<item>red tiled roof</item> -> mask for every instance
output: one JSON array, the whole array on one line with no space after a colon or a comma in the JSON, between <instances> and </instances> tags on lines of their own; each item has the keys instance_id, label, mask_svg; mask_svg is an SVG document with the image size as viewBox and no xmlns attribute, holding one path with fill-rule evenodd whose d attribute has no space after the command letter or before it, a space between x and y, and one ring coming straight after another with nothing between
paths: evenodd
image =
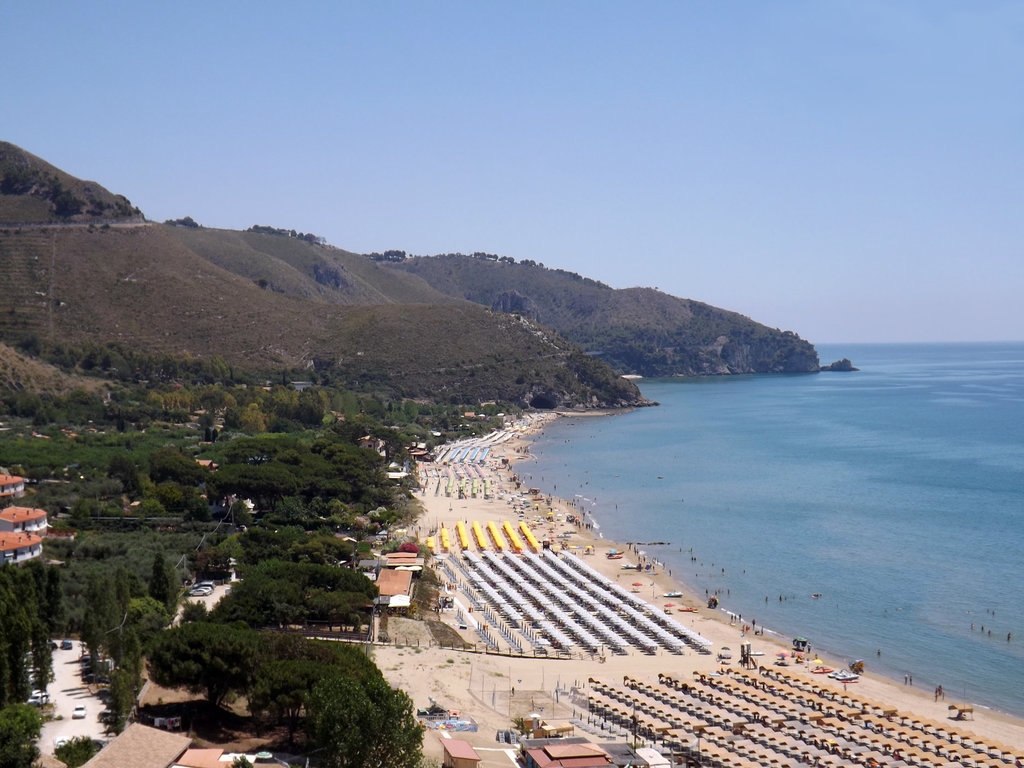
<instances>
[{"instance_id":1,"label":"red tiled roof","mask_svg":"<svg viewBox=\"0 0 1024 768\"><path fill-rule=\"evenodd\" d=\"M9 496L16 495L24 492L24 477L8 475L4 474L0 474L0 496ZM12 490L3 490L9 488ZM17 486L21 486L19 489Z\"/></svg>"},{"instance_id":2,"label":"red tiled roof","mask_svg":"<svg viewBox=\"0 0 1024 768\"><path fill-rule=\"evenodd\" d=\"M0 532L0 551L12 551L41 544L42 538L35 534L19 532Z\"/></svg>"},{"instance_id":3,"label":"red tiled roof","mask_svg":"<svg viewBox=\"0 0 1024 768\"><path fill-rule=\"evenodd\" d=\"M8 520L13 523L38 519L47 517L47 512L43 509L12 506L0 511L0 519Z\"/></svg>"}]
</instances>

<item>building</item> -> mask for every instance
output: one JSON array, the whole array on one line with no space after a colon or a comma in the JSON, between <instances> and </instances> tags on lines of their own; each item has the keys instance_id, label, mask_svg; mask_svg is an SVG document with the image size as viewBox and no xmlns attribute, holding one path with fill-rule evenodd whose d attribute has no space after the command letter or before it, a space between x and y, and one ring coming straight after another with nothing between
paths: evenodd
<instances>
[{"instance_id":1,"label":"building","mask_svg":"<svg viewBox=\"0 0 1024 768\"><path fill-rule=\"evenodd\" d=\"M84 764L83 768L232 768L238 757L245 757L250 765L272 767L287 767L288 763L275 758L268 751L251 754L227 752L219 748L191 748L192 738L183 734L171 733L134 722L91 759Z\"/></svg>"},{"instance_id":2,"label":"building","mask_svg":"<svg viewBox=\"0 0 1024 768\"><path fill-rule=\"evenodd\" d=\"M46 510L34 508L12 506L0 511L0 532L25 532L45 536L48 525L48 516Z\"/></svg>"},{"instance_id":3,"label":"building","mask_svg":"<svg viewBox=\"0 0 1024 768\"><path fill-rule=\"evenodd\" d=\"M0 532L0 564L8 563L19 564L38 557L42 554L42 537L33 533L11 532Z\"/></svg>"},{"instance_id":4,"label":"building","mask_svg":"<svg viewBox=\"0 0 1024 768\"><path fill-rule=\"evenodd\" d=\"M5 474L0 474L0 498L17 498L23 496L25 492L24 485L24 478Z\"/></svg>"},{"instance_id":5,"label":"building","mask_svg":"<svg viewBox=\"0 0 1024 768\"><path fill-rule=\"evenodd\" d=\"M521 744L522 761L526 768L609 768L614 763L604 749L582 738L573 737L562 739L526 739Z\"/></svg>"},{"instance_id":6,"label":"building","mask_svg":"<svg viewBox=\"0 0 1024 768\"><path fill-rule=\"evenodd\" d=\"M84 768L167 768L175 763L185 752L192 742L191 738L184 735L171 733L137 723L133 723L98 753L84 764Z\"/></svg>"},{"instance_id":7,"label":"building","mask_svg":"<svg viewBox=\"0 0 1024 768\"><path fill-rule=\"evenodd\" d=\"M444 751L442 763L443 768L478 768L481 758L472 746L466 741L457 739L440 739Z\"/></svg>"}]
</instances>

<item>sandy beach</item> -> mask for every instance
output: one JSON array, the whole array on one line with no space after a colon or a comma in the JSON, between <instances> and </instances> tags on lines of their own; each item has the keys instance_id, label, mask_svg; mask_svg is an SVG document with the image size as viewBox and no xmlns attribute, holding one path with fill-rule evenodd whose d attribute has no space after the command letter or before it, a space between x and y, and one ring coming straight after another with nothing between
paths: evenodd
<instances>
[{"instance_id":1,"label":"sandy beach","mask_svg":"<svg viewBox=\"0 0 1024 768\"><path fill-rule=\"evenodd\" d=\"M712 653L699 653L687 646L680 654L661 646L653 653L634 648L622 654L576 648L567 658L510 655L503 637L497 640L498 653L467 652L432 646L422 623L391 617L388 633L396 645L375 647L374 658L389 680L406 691L417 708L435 704L476 720L478 731L447 734L473 743L486 766L508 765L512 748L495 740L496 731L512 728L512 720L535 712L548 721L588 722L587 700L593 691L590 679L621 686L626 677L656 683L659 675L691 680L702 674L715 675L725 668L737 671L740 643L750 643L757 664L841 694L845 685L813 671L815 654L807 654L799 664L790 656L785 667L774 667L777 653L791 653L790 640L757 633L721 610L708 609L703 597L690 593L654 562L649 570L623 569L638 564L638 554L624 544L596 538L577 518L573 506L557 498L538 500L532 495L522 514L511 501L517 490L515 478L521 465L529 461L529 442L555 414L533 418L490 444L482 464L479 450L465 475L480 480L478 496L447 495L447 477L454 469L443 462L418 466L425 491L417 496L425 507L415 531L422 542L434 534L435 565L462 556L455 528L460 521L468 532L477 520L491 549L495 547L486 534L488 523L517 525L527 521L535 538L566 549L597 572L712 643ZM975 705L972 719L954 721L950 703L958 703L951 694L937 700L935 693L874 675L869 671L846 689L860 697L881 703L908 717L947 725L976 739L1024 751L1024 721ZM486 647L466 618L466 597L456 588L454 596L463 613L454 608L440 611L439 618L459 629L461 637L481 651ZM440 759L442 731L427 730L423 750L428 757ZM590 733L577 727L574 733L596 742L627 740L625 733L612 739L607 732ZM451 553L442 553L438 533L442 525L450 531ZM732 658L723 662L717 656L723 647L729 647ZM470 552L480 554L478 543L470 531ZM997 762L946 762L941 764L1008 764ZM481 492L487 479L492 492L488 499ZM612 550L623 555L615 560L607 556Z\"/></svg>"}]
</instances>

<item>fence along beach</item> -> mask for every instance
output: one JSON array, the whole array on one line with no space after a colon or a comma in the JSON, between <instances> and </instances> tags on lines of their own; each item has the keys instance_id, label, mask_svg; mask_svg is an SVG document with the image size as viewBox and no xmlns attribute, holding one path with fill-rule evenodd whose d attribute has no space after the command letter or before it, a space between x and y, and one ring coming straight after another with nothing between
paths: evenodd
<instances>
[{"instance_id":1,"label":"fence along beach","mask_svg":"<svg viewBox=\"0 0 1024 768\"><path fill-rule=\"evenodd\" d=\"M424 511L416 530L422 542L430 535L436 571L452 586L453 607L437 613L477 652L463 653L433 645L425 634L414 652L400 642L402 631L415 632L414 623L390 622L398 644L374 649L379 667L421 707L431 699L478 722L479 732L461 735L483 750L494 747L493 731L511 727L511 719L538 712L547 720L571 723L576 733L597 741L633 739L634 727L649 735L643 740L666 749L692 750L701 732L702 749L731 751L736 737L708 725L747 722L753 737L741 739L734 759L760 759L789 753L761 751L772 726L751 714L758 696L772 694L777 718L795 705L805 718L789 718L811 737L837 743L838 729L848 731L852 721L831 719L822 728L813 723L824 710L876 726L851 732L843 742L847 757L801 742L811 755L851 765L849 756L869 753L872 739L894 738L908 759L914 749L925 748L924 764L951 762L957 748L979 764L1024 746L1024 722L997 712L973 708L973 719L953 720L966 704L868 673L845 685L816 672L815 653L776 666L777 654L793 652L788 642L769 633L758 634L738 617L707 608L703 596L696 595L654 561L641 562L637 547L596 538L592 524L567 500L533 494L515 482L529 458L529 442L554 415L545 415L493 434L477 445L438 450L437 459L475 456L473 463L424 463L418 467ZM641 599L651 615L668 618L707 643L706 651L683 641L677 649L654 633L644 641L619 627L619 634L636 642L613 649L608 629L617 622L582 619L610 609L570 576L592 569L607 585L605 594L617 594L623 606ZM815 687L821 694L793 693L825 698L786 703L757 683L776 691ZM532 552L521 526L541 545L573 553L563 557ZM657 711L670 712L664 701L678 694L698 701L683 700L673 719L659 720ZM740 670L738 651L742 643L750 643L756 669ZM943 726L967 735L965 744L978 744L979 750L937 736ZM446 480L479 481L477 494L459 490ZM588 611L580 612L553 596L555 587ZM428 732L424 747L428 755L440 755L440 747ZM518 533L524 554L518 554L506 530ZM528 616L526 606L544 607L543 616ZM635 722L632 710L632 700L645 702ZM504 541L501 551L494 544L492 525ZM686 708L697 711L701 722L687 720ZM721 706L700 702L700 696L721 699ZM482 490L489 479L492 492L487 499ZM553 623L566 614L573 624ZM853 698L879 704L873 710ZM718 659L724 647L732 659ZM524 624L506 611L511 606ZM751 689L726 690L737 684ZM753 758L739 756L752 748ZM782 735L793 729L780 725Z\"/></svg>"}]
</instances>

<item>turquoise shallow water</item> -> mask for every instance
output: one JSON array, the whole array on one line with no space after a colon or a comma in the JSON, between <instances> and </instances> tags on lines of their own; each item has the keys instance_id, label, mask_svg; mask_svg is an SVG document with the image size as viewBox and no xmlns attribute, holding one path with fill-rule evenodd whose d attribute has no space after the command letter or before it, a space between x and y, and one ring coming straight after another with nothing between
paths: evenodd
<instances>
[{"instance_id":1,"label":"turquoise shallow water","mask_svg":"<svg viewBox=\"0 0 1024 768\"><path fill-rule=\"evenodd\" d=\"M863 658L869 667L902 681L906 673L929 692L939 683L953 696L1024 716L1024 413L1024 344L936 344L932 345L852 345L818 348L824 361L848 355L861 372L647 381L640 383L644 394L662 405L614 417L561 419L548 427L532 449L537 460L523 468L532 485L576 501L593 515L607 539L671 544L642 547L698 592L719 592L724 608L787 636L802 634L840 660Z\"/></svg>"}]
</instances>

